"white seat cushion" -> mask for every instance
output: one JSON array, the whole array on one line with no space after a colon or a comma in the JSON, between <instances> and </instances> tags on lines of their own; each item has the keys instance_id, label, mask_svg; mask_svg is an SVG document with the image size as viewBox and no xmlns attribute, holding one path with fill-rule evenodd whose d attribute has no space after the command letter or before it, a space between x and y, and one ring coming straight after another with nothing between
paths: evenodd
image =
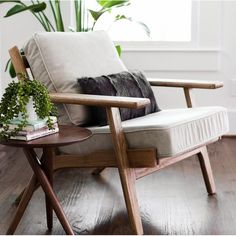
<instances>
[{"instance_id":1,"label":"white seat cushion","mask_svg":"<svg viewBox=\"0 0 236 236\"><path fill-rule=\"evenodd\" d=\"M83 77L94 77L116 73L122 72L127 70L120 59L113 43L105 31L97 31L95 32L86 32L74 33L56 32L50 33L46 32L34 34L24 47L24 51L35 79L43 83L50 92L81 93L77 80L77 79ZM60 123L72 123L78 125L82 125L88 123L90 117L88 115L84 106L74 105L59 105L59 117Z\"/></svg>"},{"instance_id":2,"label":"white seat cushion","mask_svg":"<svg viewBox=\"0 0 236 236\"><path fill-rule=\"evenodd\" d=\"M129 148L156 148L159 157L175 156L202 145L207 142L215 140L222 135L228 132L228 121L227 110L222 107L201 107L197 108L164 110L157 113L153 113L146 116L133 119L122 122L123 127L125 132ZM108 125L101 127L90 127L89 129L93 132L93 136L89 139L81 143L75 144L61 148L61 151L68 154L78 154L82 155L87 154L101 150L110 150L113 148L109 129Z\"/></svg>"}]
</instances>

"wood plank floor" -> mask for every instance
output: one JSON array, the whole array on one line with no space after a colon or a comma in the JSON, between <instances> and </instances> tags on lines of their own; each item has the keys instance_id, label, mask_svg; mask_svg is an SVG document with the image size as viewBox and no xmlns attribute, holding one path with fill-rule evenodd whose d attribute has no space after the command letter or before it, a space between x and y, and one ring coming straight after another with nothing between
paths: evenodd
<instances>
[{"instance_id":1,"label":"wood plank floor","mask_svg":"<svg viewBox=\"0 0 236 236\"><path fill-rule=\"evenodd\" d=\"M236 139L225 138L220 141L208 147L217 188L217 195L213 196L207 195L197 159L193 157L175 165L137 181L137 191L145 234L236 234ZM101 176L91 176L91 169L69 169L57 171L54 176L56 192L71 223L76 234L131 234L117 172L115 169L106 169ZM4 234L15 211L14 200L26 184L31 174L31 171L22 152L18 149L1 147L0 146L0 234ZM52 232L47 232L44 205L44 195L40 188L35 194L16 232L18 234L65 234L54 215L54 227Z\"/></svg>"}]
</instances>

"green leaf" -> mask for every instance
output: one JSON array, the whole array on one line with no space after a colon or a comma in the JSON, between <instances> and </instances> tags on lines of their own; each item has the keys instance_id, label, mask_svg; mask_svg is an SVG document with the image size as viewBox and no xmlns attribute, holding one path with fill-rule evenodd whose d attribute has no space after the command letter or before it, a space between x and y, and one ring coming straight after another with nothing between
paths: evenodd
<instances>
[{"instance_id":1,"label":"green leaf","mask_svg":"<svg viewBox=\"0 0 236 236\"><path fill-rule=\"evenodd\" d=\"M128 5L130 4L130 0L97 0L98 4L100 4L104 9L114 7L118 7Z\"/></svg>"},{"instance_id":2,"label":"green leaf","mask_svg":"<svg viewBox=\"0 0 236 236\"><path fill-rule=\"evenodd\" d=\"M115 20L118 21L123 19L130 20L131 22L132 18L131 17L127 17L124 15L116 15Z\"/></svg>"},{"instance_id":3,"label":"green leaf","mask_svg":"<svg viewBox=\"0 0 236 236\"><path fill-rule=\"evenodd\" d=\"M120 45L116 45L115 47L116 47L117 52L120 58L122 51L122 49Z\"/></svg>"},{"instance_id":4,"label":"green leaf","mask_svg":"<svg viewBox=\"0 0 236 236\"><path fill-rule=\"evenodd\" d=\"M148 36L150 37L151 32L148 26L144 23L140 21L137 21L130 17L128 17L124 15L118 15L115 17L115 21L123 20L127 20L138 24L142 27Z\"/></svg>"},{"instance_id":5,"label":"green leaf","mask_svg":"<svg viewBox=\"0 0 236 236\"><path fill-rule=\"evenodd\" d=\"M88 15L88 11L86 5L85 0L74 0L74 4L75 8L76 29L77 32L84 32L88 31L88 21L87 23Z\"/></svg>"},{"instance_id":6,"label":"green leaf","mask_svg":"<svg viewBox=\"0 0 236 236\"><path fill-rule=\"evenodd\" d=\"M140 21L133 21L135 22L141 26L144 30L146 33L149 38L151 34L151 32L148 26L144 23Z\"/></svg>"},{"instance_id":7,"label":"green leaf","mask_svg":"<svg viewBox=\"0 0 236 236\"><path fill-rule=\"evenodd\" d=\"M57 18L56 22L57 30L63 32L65 31L64 28L63 18L62 17L60 4L60 0L55 0L55 6L56 18Z\"/></svg>"},{"instance_id":8,"label":"green leaf","mask_svg":"<svg viewBox=\"0 0 236 236\"><path fill-rule=\"evenodd\" d=\"M8 69L11 62L11 60L10 58L7 62L6 66L5 67L5 71L4 69L5 73Z\"/></svg>"},{"instance_id":9,"label":"green leaf","mask_svg":"<svg viewBox=\"0 0 236 236\"><path fill-rule=\"evenodd\" d=\"M31 6L26 6L17 4L9 10L5 16L3 17L9 17L11 16L19 13L22 12L29 10L35 13L45 10L47 6L45 2L42 2L42 3L30 5Z\"/></svg>"},{"instance_id":10,"label":"green leaf","mask_svg":"<svg viewBox=\"0 0 236 236\"><path fill-rule=\"evenodd\" d=\"M7 62L5 69L5 72L8 71L11 78L15 78L16 76L15 70L13 65L11 61L11 60L10 58Z\"/></svg>"},{"instance_id":11,"label":"green leaf","mask_svg":"<svg viewBox=\"0 0 236 236\"><path fill-rule=\"evenodd\" d=\"M10 63L9 69L9 73L11 77L11 78L15 78L16 77L16 73L13 65L11 61Z\"/></svg>"},{"instance_id":12,"label":"green leaf","mask_svg":"<svg viewBox=\"0 0 236 236\"><path fill-rule=\"evenodd\" d=\"M106 10L104 11L105 10L96 11L89 9L88 10L92 16L95 21L97 21L101 15L105 12L106 12Z\"/></svg>"},{"instance_id":13,"label":"green leaf","mask_svg":"<svg viewBox=\"0 0 236 236\"><path fill-rule=\"evenodd\" d=\"M81 4L81 0L74 0L75 15L76 19L76 31L79 32L81 31L82 27L82 19L81 8L82 8Z\"/></svg>"}]
</instances>

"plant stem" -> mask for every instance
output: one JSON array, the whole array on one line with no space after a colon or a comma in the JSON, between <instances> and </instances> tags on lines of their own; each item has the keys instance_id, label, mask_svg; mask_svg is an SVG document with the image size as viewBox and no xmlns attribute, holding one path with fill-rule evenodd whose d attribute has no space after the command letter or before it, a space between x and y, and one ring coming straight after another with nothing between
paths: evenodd
<instances>
[{"instance_id":1,"label":"plant stem","mask_svg":"<svg viewBox=\"0 0 236 236\"><path fill-rule=\"evenodd\" d=\"M49 2L53 15L55 23L56 27L57 25L57 18L53 4L51 0L49 0ZM54 29L54 31L55 31L55 30Z\"/></svg>"},{"instance_id":2,"label":"plant stem","mask_svg":"<svg viewBox=\"0 0 236 236\"><path fill-rule=\"evenodd\" d=\"M60 0L55 0L55 7L57 19L56 26L57 24L57 30L60 31L64 32L65 31L64 28L63 20L62 18L60 4Z\"/></svg>"},{"instance_id":3,"label":"plant stem","mask_svg":"<svg viewBox=\"0 0 236 236\"><path fill-rule=\"evenodd\" d=\"M82 13L83 11L82 20L82 30L84 33L85 29L85 2L83 0L81 1L82 7Z\"/></svg>"},{"instance_id":4,"label":"plant stem","mask_svg":"<svg viewBox=\"0 0 236 236\"><path fill-rule=\"evenodd\" d=\"M48 30L47 26L43 20L39 15L38 17L36 13L34 13L31 9L30 11L36 18L38 20L45 30L45 31L49 31ZM28 6L22 2L21 3L22 5L26 7ZM32 0L30 1L34 4L35 4Z\"/></svg>"},{"instance_id":5,"label":"plant stem","mask_svg":"<svg viewBox=\"0 0 236 236\"><path fill-rule=\"evenodd\" d=\"M82 27L80 26L82 26L81 17L81 0L74 0L75 13L76 23L76 31L79 32L80 32Z\"/></svg>"},{"instance_id":6,"label":"plant stem","mask_svg":"<svg viewBox=\"0 0 236 236\"><path fill-rule=\"evenodd\" d=\"M49 25L50 28L51 26L52 31L56 31L53 25L46 15L44 14L46 13L42 13L46 21ZM50 31L51 31L51 30L50 29Z\"/></svg>"},{"instance_id":7,"label":"plant stem","mask_svg":"<svg viewBox=\"0 0 236 236\"><path fill-rule=\"evenodd\" d=\"M95 26L97 22L98 21L94 21L91 29L93 31Z\"/></svg>"},{"instance_id":8,"label":"plant stem","mask_svg":"<svg viewBox=\"0 0 236 236\"><path fill-rule=\"evenodd\" d=\"M55 28L54 27L44 12L45 11L40 12L42 13L42 16L47 24L49 30L47 31L51 31L52 28L52 31L55 31ZM37 0L37 3L40 3L39 0Z\"/></svg>"},{"instance_id":9,"label":"plant stem","mask_svg":"<svg viewBox=\"0 0 236 236\"><path fill-rule=\"evenodd\" d=\"M41 19L32 11L30 11L36 18L47 32L47 28L43 21L41 21ZM20 2L20 4L26 7L28 6L22 2Z\"/></svg>"},{"instance_id":10,"label":"plant stem","mask_svg":"<svg viewBox=\"0 0 236 236\"><path fill-rule=\"evenodd\" d=\"M48 25L44 20L40 12L37 12L38 15L40 19L43 24L43 26L47 27L45 29L46 31L50 31L50 29ZM35 4L36 3L32 0L31 1L31 2L34 6ZM39 3L38 0L37 2Z\"/></svg>"},{"instance_id":11,"label":"plant stem","mask_svg":"<svg viewBox=\"0 0 236 236\"><path fill-rule=\"evenodd\" d=\"M50 28L50 27L47 21L43 18L43 14L40 12L37 13L40 18L44 23L46 27L48 32L51 31Z\"/></svg>"}]
</instances>

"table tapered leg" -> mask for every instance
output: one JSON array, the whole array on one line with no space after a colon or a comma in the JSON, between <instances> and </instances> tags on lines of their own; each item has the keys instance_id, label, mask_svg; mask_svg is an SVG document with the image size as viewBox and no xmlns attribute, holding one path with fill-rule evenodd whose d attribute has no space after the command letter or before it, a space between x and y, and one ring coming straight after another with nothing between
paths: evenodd
<instances>
[{"instance_id":1,"label":"table tapered leg","mask_svg":"<svg viewBox=\"0 0 236 236\"><path fill-rule=\"evenodd\" d=\"M54 149L52 148L47 148L43 150L43 154L41 162L46 175L49 181L52 188L53 188L53 165ZM47 226L49 230L51 230L53 226L53 209L50 200L45 193L46 212L47 222Z\"/></svg>"},{"instance_id":2,"label":"table tapered leg","mask_svg":"<svg viewBox=\"0 0 236 236\"><path fill-rule=\"evenodd\" d=\"M14 217L8 229L6 234L9 235L15 234L14 233L22 217L29 202L35 190L35 186L37 185L37 179L35 175L33 175L26 189L25 189L21 199Z\"/></svg>"},{"instance_id":3,"label":"table tapered leg","mask_svg":"<svg viewBox=\"0 0 236 236\"><path fill-rule=\"evenodd\" d=\"M46 175L43 169L42 168L41 164L34 152L31 148L24 148L24 151L29 163L31 166L40 184L51 203L52 206L60 222L64 229L67 234L72 235L74 234L72 229L68 221L60 204L54 192ZM46 158L52 158L50 156Z\"/></svg>"}]
</instances>

